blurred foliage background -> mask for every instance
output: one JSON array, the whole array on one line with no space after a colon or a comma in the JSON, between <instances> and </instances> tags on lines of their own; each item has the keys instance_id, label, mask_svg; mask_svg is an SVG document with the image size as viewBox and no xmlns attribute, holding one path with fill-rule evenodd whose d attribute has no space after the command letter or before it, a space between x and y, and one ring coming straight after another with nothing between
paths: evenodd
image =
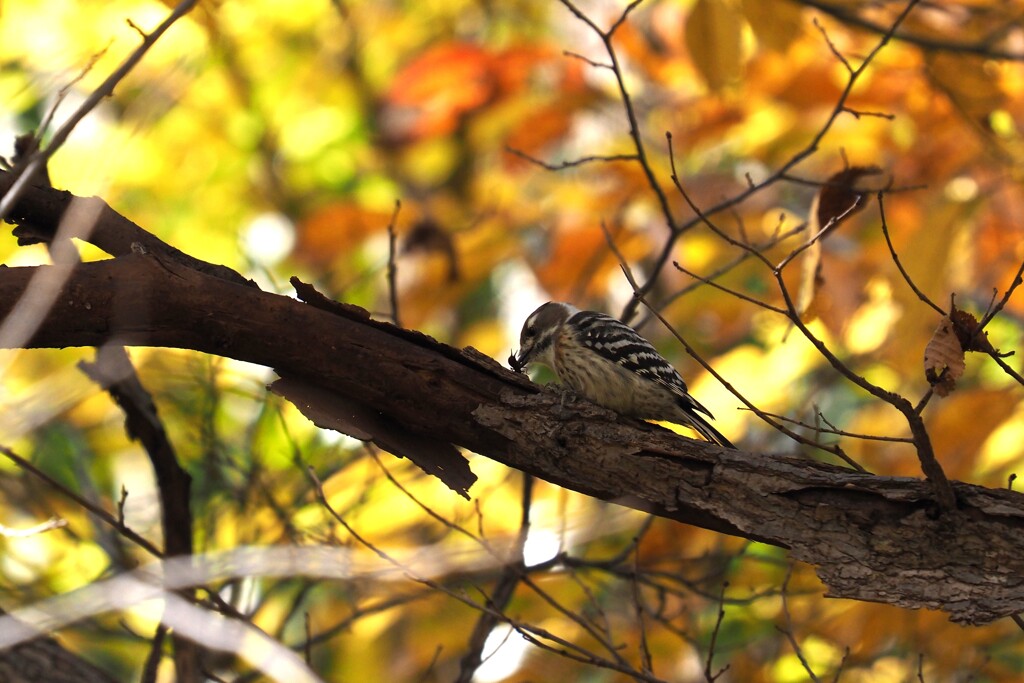
<instances>
[{"instance_id":1,"label":"blurred foliage background","mask_svg":"<svg viewBox=\"0 0 1024 683\"><path fill-rule=\"evenodd\" d=\"M619 314L633 294L601 229L603 224L641 281L656 275L649 298L714 368L761 409L813 424L818 413L848 432L906 437L900 416L843 380L781 317L685 275L671 262L760 300L779 303L771 273L698 223L670 245L664 212L636 159L576 160L637 154L607 51L596 33L560 2L462 0L406 2L224 0L203 3L160 40L119 89L82 123L49 165L53 184L80 196L99 195L118 211L186 253L238 269L266 289L287 293L290 275L388 319L388 227L397 204L396 290L400 324L504 359L528 311L548 298ZM805 149L811 152L787 174L714 218L732 238L761 244L806 222L819 185L847 166L879 166L896 190L885 199L885 219L904 267L925 295L982 314L1022 263L1024 79L1021 1L920 3L875 59L820 142L850 75L836 53L855 66L878 45L905 3L652 0L632 9L612 41L649 164L679 223L695 215L672 186L667 131L681 183L701 208L738 195ZM1021 631L1011 622L973 629L953 625L941 614L825 599L811 567L790 564L781 550L659 520L538 482L532 487L527 562L534 587L519 585L506 614L641 670L646 651L653 677L675 681L706 680L728 664L721 681L803 681L811 676L844 681L1014 681L1024 673ZM269 369L167 349L134 349L131 353L193 483L196 552L281 544L336 544L367 554L319 503L305 468L316 470L331 506L379 548L430 561L435 582L482 602L518 533L524 498L521 474L470 455L478 480L466 502L403 461L316 427L265 390ZM325 680L453 681L479 613L433 587L370 570L349 580L263 579L224 582L219 593L273 637L302 653ZM129 527L159 543L159 511L148 459L124 434L123 418L111 399L75 368L92 350L11 353L4 361L0 439L67 488L124 517ZM811 327L857 372L916 401L926 390L921 354L940 318L909 289L892 261L874 198L822 244L820 279L810 291L794 265L786 277L809 298ZM37 128L55 105L58 123L128 54L174 3L107 0L5 2L0 13L0 141L9 157L15 135ZM72 590L152 558L57 491L0 457L0 524L19 528L59 515L68 525L49 533L0 539L0 604L8 609ZM1024 422L1020 386L986 357L971 357L956 392L929 405L926 416L939 459L951 478L1002 487L1024 457ZM764 426L694 363L670 334L641 310L634 322L677 366L723 432L747 451L821 454ZM160 615L159 605L144 604L130 611L102 614L60 632L61 641L124 680L137 680ZM629 675L537 647L499 626L476 681L628 680ZM835 437L858 463L879 474L922 476L908 444ZM1008 352L1019 347L1024 301L1018 295L988 328L994 346ZM44 247L20 247L0 239L0 256L8 266L46 263ZM624 2L579 2L583 14L605 29L624 14ZM221 680L254 680L247 665L226 655L207 664ZM799 243L793 236L764 250L777 263ZM84 258L104 256L82 244ZM550 562L560 552L577 562Z\"/></svg>"}]
</instances>

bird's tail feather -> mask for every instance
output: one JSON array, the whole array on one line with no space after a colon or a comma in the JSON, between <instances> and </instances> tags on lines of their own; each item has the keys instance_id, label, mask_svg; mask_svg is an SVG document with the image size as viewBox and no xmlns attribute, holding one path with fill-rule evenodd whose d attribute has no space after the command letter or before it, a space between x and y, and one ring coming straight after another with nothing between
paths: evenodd
<instances>
[{"instance_id":1,"label":"bird's tail feather","mask_svg":"<svg viewBox=\"0 0 1024 683\"><path fill-rule=\"evenodd\" d=\"M687 415L690 426L707 440L729 449L737 450L735 446L723 435L709 423L697 414L690 413Z\"/></svg>"}]
</instances>

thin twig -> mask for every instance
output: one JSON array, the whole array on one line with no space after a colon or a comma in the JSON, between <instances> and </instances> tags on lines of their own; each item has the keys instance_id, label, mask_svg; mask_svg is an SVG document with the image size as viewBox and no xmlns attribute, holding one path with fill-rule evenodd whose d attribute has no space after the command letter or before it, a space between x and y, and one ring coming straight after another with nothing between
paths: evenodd
<instances>
[{"instance_id":1,"label":"thin twig","mask_svg":"<svg viewBox=\"0 0 1024 683\"><path fill-rule=\"evenodd\" d=\"M598 642L622 665L627 665L626 660L619 654L618 649L607 634L603 635L581 615L561 604L530 577L530 573L524 566L519 569L518 581L529 588L549 605L561 614L578 625ZM370 452L390 483L405 495L427 514L445 526L476 542L498 562L507 563L507 557L502 556L484 539L482 529L477 537L460 525L444 518L429 506L421 501L397 481L379 459L375 451ZM556 557L547 563L530 566L530 571L545 571L563 560ZM524 542L521 535L517 539L517 544Z\"/></svg>"},{"instance_id":2,"label":"thin twig","mask_svg":"<svg viewBox=\"0 0 1024 683\"><path fill-rule=\"evenodd\" d=\"M495 611L503 614L524 574L523 550L529 531L533 489L533 476L524 473L522 495L520 528L516 546L486 603ZM483 651L487 638L500 620L490 612L481 612L470 636L467 649L460 661L460 671L455 680L459 683L470 683L481 663Z\"/></svg>"},{"instance_id":3,"label":"thin twig","mask_svg":"<svg viewBox=\"0 0 1024 683\"><path fill-rule=\"evenodd\" d=\"M899 395L875 385L846 366L802 321L780 271L771 265L765 256L748 245L732 239L709 220L709 214L700 210L684 190L675 171L674 156L671 152L671 136L669 136L670 161L673 171L673 182L702 222L729 243L746 250L770 268L786 306L787 316L793 324L830 364L851 382L900 411L908 422L924 475L934 484L937 499L944 509L949 510L955 508L955 495L944 471L935 456L931 441L921 416L907 400ZM844 102L857 78L889 39L883 39L852 74L840 102ZM891 28L891 33L895 31L919 0L911 0ZM838 114L838 110L819 133L813 146L822 138ZM634 288L634 301L644 301L641 290ZM754 408L741 396L734 392L749 407ZM785 165L781 171L789 171Z\"/></svg>"},{"instance_id":4,"label":"thin twig","mask_svg":"<svg viewBox=\"0 0 1024 683\"><path fill-rule=\"evenodd\" d=\"M1011 618L1016 625L1024 632L1024 618L1022 618L1020 614L1011 614Z\"/></svg>"},{"instance_id":5,"label":"thin twig","mask_svg":"<svg viewBox=\"0 0 1024 683\"><path fill-rule=\"evenodd\" d=\"M607 31L607 35L610 40L618 29L628 18L629 14L639 6L644 0L632 0L623 10L619 17Z\"/></svg>"},{"instance_id":6,"label":"thin twig","mask_svg":"<svg viewBox=\"0 0 1024 683\"><path fill-rule=\"evenodd\" d=\"M53 135L46 149L34 153L22 168L19 176L10 189L0 200L0 220L5 219L18 200L23 189L33 183L35 175L64 143L77 125L87 115L105 98L113 94L115 87L126 77L161 36L179 19L186 15L197 4L199 0L183 0L175 8L153 32L145 36L140 46L102 83L93 92L89 94L78 108Z\"/></svg>"},{"instance_id":7,"label":"thin twig","mask_svg":"<svg viewBox=\"0 0 1024 683\"><path fill-rule=\"evenodd\" d=\"M865 434L845 431L837 428L826 420L825 421L830 427L824 430L819 426L811 425L799 420L782 415L771 413L766 411L765 414L775 419L816 431L822 433L863 440L874 441L900 443L913 443L913 439L909 437L897 437ZM824 421L824 416L819 413L818 414Z\"/></svg>"},{"instance_id":8,"label":"thin twig","mask_svg":"<svg viewBox=\"0 0 1024 683\"><path fill-rule=\"evenodd\" d=\"M672 265L679 271L700 282L708 285L738 299L745 301L763 309L782 315L786 314L785 310L781 308L755 298L737 290L732 289L713 281L710 277L701 276L688 270L680 265L677 261L673 261Z\"/></svg>"},{"instance_id":9,"label":"thin twig","mask_svg":"<svg viewBox=\"0 0 1024 683\"><path fill-rule=\"evenodd\" d=\"M901 412L908 423L922 470L935 488L936 498L944 510L954 510L956 503L955 495L949 481L935 455L931 439L921 416L907 399L900 395L876 385L852 370L829 349L827 345L810 330L800 317L788 288L781 274L776 272L774 275L788 312L788 318L801 333L830 364L836 370L849 381Z\"/></svg>"},{"instance_id":10,"label":"thin twig","mask_svg":"<svg viewBox=\"0 0 1024 683\"><path fill-rule=\"evenodd\" d=\"M132 530L107 511L64 486L24 458L20 456L8 447L0 445L0 453L8 458L21 468L47 484L107 524L119 533L139 546L157 558L163 558L164 554L152 543Z\"/></svg>"},{"instance_id":11,"label":"thin twig","mask_svg":"<svg viewBox=\"0 0 1024 683\"><path fill-rule=\"evenodd\" d=\"M832 683L838 683L851 653L849 646L844 647L844 653L837 667L832 680Z\"/></svg>"},{"instance_id":12,"label":"thin twig","mask_svg":"<svg viewBox=\"0 0 1024 683\"><path fill-rule=\"evenodd\" d=\"M579 60L595 68L612 70L613 67L609 64L598 62L578 53L564 49L562 55Z\"/></svg>"},{"instance_id":13,"label":"thin twig","mask_svg":"<svg viewBox=\"0 0 1024 683\"><path fill-rule=\"evenodd\" d=\"M876 118L880 118L891 121L896 119L895 113L868 111L854 109L848 106L844 106L843 111L852 115L854 118L859 120L861 117Z\"/></svg>"},{"instance_id":14,"label":"thin twig","mask_svg":"<svg viewBox=\"0 0 1024 683\"><path fill-rule=\"evenodd\" d=\"M632 583L634 605L635 609L640 640L641 662L644 671L653 673L653 661L648 642L647 629L644 618L644 603L640 585L638 578L641 574L639 544L634 544L634 577Z\"/></svg>"},{"instance_id":15,"label":"thin twig","mask_svg":"<svg viewBox=\"0 0 1024 683\"><path fill-rule=\"evenodd\" d=\"M396 200L394 210L387 227L389 249L388 249L387 272L387 278L392 321L397 327L401 327L399 315L399 309L398 296L396 282L397 277L396 258L396 224L401 205L400 200Z\"/></svg>"},{"instance_id":16,"label":"thin twig","mask_svg":"<svg viewBox=\"0 0 1024 683\"><path fill-rule=\"evenodd\" d=\"M553 652L570 659L627 674L640 681L651 683L665 683L661 680L621 661L611 661L585 649L581 646L558 636L543 628L530 625L510 617L495 610L488 605L475 602L461 592L452 590L432 579L419 575L361 535L331 506L323 489L323 485L313 468L309 466L307 473L313 484L317 501L349 534L358 543L401 572L410 580L428 587L474 609L491 613L500 622L507 623L528 641L538 647ZM557 648L544 641L549 641L556 644Z\"/></svg>"},{"instance_id":17,"label":"thin twig","mask_svg":"<svg viewBox=\"0 0 1024 683\"><path fill-rule=\"evenodd\" d=\"M930 51L977 55L991 60L1024 61L1024 53L1014 52L996 47L996 41L989 35L975 42L956 42L929 35L914 33L900 33L890 36L895 40L916 45ZM891 28L873 21L846 10L857 5L841 5L829 0L797 0L799 4L814 8L831 16L843 24L865 29L881 35L890 35ZM1017 26L1016 22L1012 22L1006 27Z\"/></svg>"},{"instance_id":18,"label":"thin twig","mask_svg":"<svg viewBox=\"0 0 1024 683\"><path fill-rule=\"evenodd\" d=\"M861 473L866 471L862 466L851 458L837 445L827 445L805 438L773 420L750 401L708 363L696 351L646 298L641 292L629 266L615 244L603 223L602 227L610 248L619 260L620 267L627 281L633 289L635 298L651 312L680 343L688 354L753 413L777 430L796 441L833 454Z\"/></svg>"},{"instance_id":19,"label":"thin twig","mask_svg":"<svg viewBox=\"0 0 1024 683\"><path fill-rule=\"evenodd\" d=\"M716 673L712 673L712 665L718 638L725 614L725 593L728 586L728 582L723 582L719 602L719 608L716 621L715 626L712 632L707 656L704 669L705 680L709 683L713 683L729 669L730 665L726 665Z\"/></svg>"},{"instance_id":20,"label":"thin twig","mask_svg":"<svg viewBox=\"0 0 1024 683\"><path fill-rule=\"evenodd\" d=\"M666 222L670 236L679 233L679 227L673 214L666 194L658 181L649 161L640 130L639 122L631 96L625 82L625 78L616 50L612 44L612 38L617 30L626 20L631 12L640 4L641 0L635 0L627 5L620 16L607 31L602 30L593 20L575 6L572 0L559 0L569 11L598 35L605 47L629 126L629 133L636 151L636 159L639 164L651 191L657 199L660 212Z\"/></svg>"},{"instance_id":21,"label":"thin twig","mask_svg":"<svg viewBox=\"0 0 1024 683\"><path fill-rule=\"evenodd\" d=\"M999 301L989 308L978 325L979 331L985 328L990 321L1006 306L1014 292L1021 284L1024 284L1024 262L1023 260L1010 284Z\"/></svg>"},{"instance_id":22,"label":"thin twig","mask_svg":"<svg viewBox=\"0 0 1024 683\"><path fill-rule=\"evenodd\" d=\"M655 259L646 282L640 287L639 294L646 295L653 289L663 268L672 258L676 241L696 224L705 223L734 246L744 246L710 225L708 218L742 203L755 194L783 179L792 169L817 152L822 141L833 127L838 118L846 109L846 104L856 84L879 53L890 41L911 11L921 0L910 0L880 40L864 59L859 66L850 73L845 86L828 118L809 142L774 171L759 183L750 183L745 190L708 208L689 221L678 224L665 241L659 254ZM640 300L635 296L624 309L621 317L628 322L635 314ZM764 259L763 255L756 254L759 258Z\"/></svg>"},{"instance_id":23,"label":"thin twig","mask_svg":"<svg viewBox=\"0 0 1024 683\"><path fill-rule=\"evenodd\" d=\"M860 209L863 199L863 195L858 195L857 199L847 209L840 213L831 217L825 225L820 227L816 233L808 238L805 242L794 249L779 263L775 266L774 270L781 272L788 264L800 254L811 247L845 219Z\"/></svg>"},{"instance_id":24,"label":"thin twig","mask_svg":"<svg viewBox=\"0 0 1024 683\"><path fill-rule=\"evenodd\" d=\"M578 167L586 164L598 162L605 163L627 161L634 161L638 160L637 155L633 154L607 155L592 155L579 158L558 163L548 163L516 148L505 146L506 151L531 163L550 171L559 171L570 168Z\"/></svg>"},{"instance_id":25,"label":"thin twig","mask_svg":"<svg viewBox=\"0 0 1024 683\"><path fill-rule=\"evenodd\" d=\"M928 305L944 317L949 314L936 304L919 289L916 284L904 268L892 242L888 228L884 209L883 192L878 192L877 198L881 223L881 229L893 261L902 276L904 280L921 301Z\"/></svg>"},{"instance_id":26,"label":"thin twig","mask_svg":"<svg viewBox=\"0 0 1024 683\"><path fill-rule=\"evenodd\" d=\"M810 666L799 645L793 633L792 619L789 609L787 592L788 584L792 574L792 566L787 573L782 585L781 595L782 603L782 610L785 620L785 628L777 626L776 629L784 635L793 649L795 654L811 680L815 683L820 683L818 678Z\"/></svg>"},{"instance_id":27,"label":"thin twig","mask_svg":"<svg viewBox=\"0 0 1024 683\"><path fill-rule=\"evenodd\" d=\"M706 276L698 276L680 268L681 271L689 274L697 280L681 288L664 299L657 305L661 311L670 304L686 294L697 289L701 284L712 284L719 278L731 272L752 257L748 251L743 251L730 261L722 265ZM778 232L765 242L754 246L754 251L762 251L771 248L804 230L806 224L801 224L782 232ZM645 325L646 317L637 322L637 329Z\"/></svg>"},{"instance_id":28,"label":"thin twig","mask_svg":"<svg viewBox=\"0 0 1024 683\"><path fill-rule=\"evenodd\" d=\"M148 653L140 678L140 683L156 683L158 679L159 665L162 658L163 650L163 642L167 634L168 628L163 624L159 624L151 640Z\"/></svg>"}]
</instances>

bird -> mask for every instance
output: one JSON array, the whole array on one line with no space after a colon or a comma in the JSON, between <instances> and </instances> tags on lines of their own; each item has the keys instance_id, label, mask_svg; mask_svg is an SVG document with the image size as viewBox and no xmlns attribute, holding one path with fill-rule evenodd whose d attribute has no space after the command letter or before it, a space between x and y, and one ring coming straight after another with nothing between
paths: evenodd
<instances>
[{"instance_id":1,"label":"bird","mask_svg":"<svg viewBox=\"0 0 1024 683\"><path fill-rule=\"evenodd\" d=\"M689 426L710 442L733 449L734 445L701 415L714 419L710 411L689 394L686 384L674 367L658 353L650 343L631 327L613 317L596 311L582 310L566 302L549 301L540 306L525 319L520 336L520 350L511 354L507 362L514 371L521 372L529 363L539 363L547 366L576 394L625 416L669 422Z\"/></svg>"}]
</instances>

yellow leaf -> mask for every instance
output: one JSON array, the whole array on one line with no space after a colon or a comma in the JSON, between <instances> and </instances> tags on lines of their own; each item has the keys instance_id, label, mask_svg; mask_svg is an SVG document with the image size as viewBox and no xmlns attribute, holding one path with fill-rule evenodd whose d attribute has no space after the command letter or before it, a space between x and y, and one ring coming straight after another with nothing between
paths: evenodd
<instances>
[{"instance_id":1,"label":"yellow leaf","mask_svg":"<svg viewBox=\"0 0 1024 683\"><path fill-rule=\"evenodd\" d=\"M742 10L759 43L772 50L785 51L802 30L803 19L800 7L793 3L774 0L742 0Z\"/></svg>"},{"instance_id":2,"label":"yellow leaf","mask_svg":"<svg viewBox=\"0 0 1024 683\"><path fill-rule=\"evenodd\" d=\"M685 27L686 44L695 67L711 89L717 90L738 80L742 74L742 40L743 17L732 0L698 0L688 18Z\"/></svg>"}]
</instances>

